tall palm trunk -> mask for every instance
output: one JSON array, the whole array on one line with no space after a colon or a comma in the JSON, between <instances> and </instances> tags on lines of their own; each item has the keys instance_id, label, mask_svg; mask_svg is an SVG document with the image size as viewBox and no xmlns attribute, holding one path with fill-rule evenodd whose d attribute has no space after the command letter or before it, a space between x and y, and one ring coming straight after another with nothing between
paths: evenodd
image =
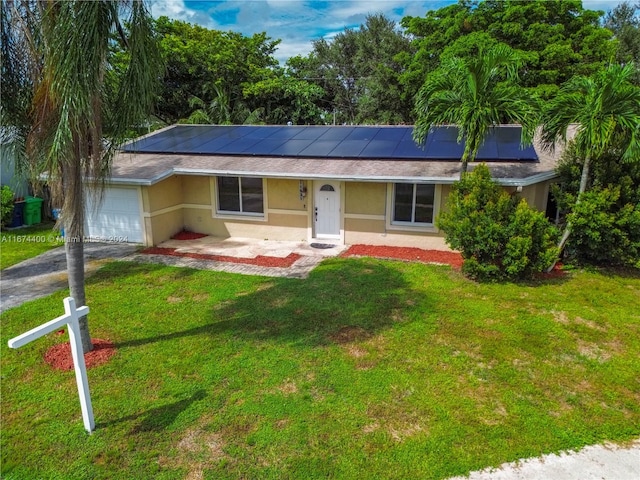
<instances>
[{"instance_id":1,"label":"tall palm trunk","mask_svg":"<svg viewBox=\"0 0 640 480\"><path fill-rule=\"evenodd\" d=\"M583 194L586 190L590 168L590 157L586 155L583 165L580 183L575 205L579 205L581 202ZM568 221L565 226L562 236L558 244L558 257L561 255L567 242L572 230L572 225L571 221ZM555 266L558 260L557 260L548 268L547 272L550 272Z\"/></svg>"},{"instance_id":2,"label":"tall palm trunk","mask_svg":"<svg viewBox=\"0 0 640 480\"><path fill-rule=\"evenodd\" d=\"M67 263L68 281L71 296L79 307L86 304L85 287L84 254L84 197L82 181L82 163L79 157L72 161L66 162L62 165L62 175L64 186L63 222L65 230L65 250ZM87 316L83 316L79 321L82 344L84 353L91 351L93 347L90 335Z\"/></svg>"}]
</instances>

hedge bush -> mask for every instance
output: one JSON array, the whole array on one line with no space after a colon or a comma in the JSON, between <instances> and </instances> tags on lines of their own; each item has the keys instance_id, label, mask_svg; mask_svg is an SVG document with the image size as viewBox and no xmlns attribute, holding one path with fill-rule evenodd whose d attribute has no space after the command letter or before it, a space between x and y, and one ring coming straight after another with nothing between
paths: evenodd
<instances>
[{"instance_id":1,"label":"hedge bush","mask_svg":"<svg viewBox=\"0 0 640 480\"><path fill-rule=\"evenodd\" d=\"M472 172L464 174L460 181L455 182L448 200L447 209L438 218L436 224L444 233L447 242L452 248L460 251L464 259L463 272L470 277L483 280L521 279L543 271L551 265L557 255L556 241L558 236L558 230L550 224L543 213L529 207L525 200L509 194L491 178L490 171L486 165L480 164Z\"/></svg>"},{"instance_id":2,"label":"hedge bush","mask_svg":"<svg viewBox=\"0 0 640 480\"><path fill-rule=\"evenodd\" d=\"M582 160L571 146L566 152L558 167L561 182L552 190L560 210L568 213L565 220L571 221L572 230L565 249L566 260L582 264L588 264L612 266L629 266L640 268L640 162L620 162L620 149L612 148L601 157L594 160L590 172L588 189L582 196L580 204L576 205L577 194L580 177Z\"/></svg>"},{"instance_id":3,"label":"hedge bush","mask_svg":"<svg viewBox=\"0 0 640 480\"><path fill-rule=\"evenodd\" d=\"M1 187L0 192L0 218L2 226L8 225L11 221L11 216L13 212L14 206L14 194L10 187L5 185Z\"/></svg>"}]
</instances>

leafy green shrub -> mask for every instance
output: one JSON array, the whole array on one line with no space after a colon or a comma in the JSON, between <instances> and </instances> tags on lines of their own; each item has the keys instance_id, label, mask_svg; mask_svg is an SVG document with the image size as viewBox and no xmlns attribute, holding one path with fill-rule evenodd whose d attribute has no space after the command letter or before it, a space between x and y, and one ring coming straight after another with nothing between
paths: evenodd
<instances>
[{"instance_id":1,"label":"leafy green shrub","mask_svg":"<svg viewBox=\"0 0 640 480\"><path fill-rule=\"evenodd\" d=\"M464 259L463 272L472 278L483 279L515 279L530 276L534 273L543 271L550 266L557 254L555 243L558 234L557 229L548 222L543 213L529 207L526 201L510 195L492 180L490 172L486 165L481 164L470 173L464 174L461 180L454 183L446 211L441 214L437 220L437 226L443 230L448 244L453 248L460 251Z\"/></svg>"},{"instance_id":2,"label":"leafy green shrub","mask_svg":"<svg viewBox=\"0 0 640 480\"><path fill-rule=\"evenodd\" d=\"M14 194L9 186L3 186L0 190L0 214L1 222L3 226L11 222L11 216L13 212L14 206Z\"/></svg>"},{"instance_id":3,"label":"leafy green shrub","mask_svg":"<svg viewBox=\"0 0 640 480\"><path fill-rule=\"evenodd\" d=\"M590 188L582 196L580 204L576 205L576 199L580 177L581 159L570 146L559 164L560 185L552 190L561 211L570 212L565 219L572 222L572 231L565 249L565 254L569 259L577 262L600 265L633 266L640 269L640 162L620 162L620 150L612 148L601 157L594 159L589 178Z\"/></svg>"},{"instance_id":4,"label":"leafy green shrub","mask_svg":"<svg viewBox=\"0 0 640 480\"><path fill-rule=\"evenodd\" d=\"M620 197L620 186L606 188L597 187L584 193L580 203L573 206L572 212L567 216L567 220L572 222L572 236L567 248L570 255L582 263L618 265L625 265L640 268L640 204L627 203L623 205L618 204Z\"/></svg>"}]
</instances>

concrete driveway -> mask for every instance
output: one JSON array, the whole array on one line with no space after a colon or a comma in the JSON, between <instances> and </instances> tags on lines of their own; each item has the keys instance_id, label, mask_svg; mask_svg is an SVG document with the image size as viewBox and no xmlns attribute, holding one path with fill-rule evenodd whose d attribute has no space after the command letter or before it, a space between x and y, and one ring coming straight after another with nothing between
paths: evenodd
<instances>
[{"instance_id":1,"label":"concrete driveway","mask_svg":"<svg viewBox=\"0 0 640 480\"><path fill-rule=\"evenodd\" d=\"M67 287L66 257L64 246L47 251L38 256L2 270L0 277L0 312L16 307L27 301L50 295L56 291ZM138 245L122 243L86 243L84 247L85 251L85 271L89 274L96 270L108 260L121 258L131 255L138 249Z\"/></svg>"}]
</instances>

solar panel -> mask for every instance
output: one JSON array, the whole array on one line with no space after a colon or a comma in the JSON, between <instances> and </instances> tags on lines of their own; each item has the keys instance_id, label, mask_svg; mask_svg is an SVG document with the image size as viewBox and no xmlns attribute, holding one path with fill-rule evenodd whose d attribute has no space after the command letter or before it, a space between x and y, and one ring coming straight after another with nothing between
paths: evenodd
<instances>
[{"instance_id":1,"label":"solar panel","mask_svg":"<svg viewBox=\"0 0 640 480\"><path fill-rule=\"evenodd\" d=\"M427 158L426 151L417 145L413 140L409 139L404 139L399 142L393 152L393 157L399 158L422 159Z\"/></svg>"},{"instance_id":2,"label":"solar panel","mask_svg":"<svg viewBox=\"0 0 640 480\"><path fill-rule=\"evenodd\" d=\"M262 156L270 155L273 150L274 150L287 141L286 139L276 138L267 138L257 143L250 148L243 152L246 155L253 155L257 156L264 155Z\"/></svg>"},{"instance_id":3,"label":"solar panel","mask_svg":"<svg viewBox=\"0 0 640 480\"><path fill-rule=\"evenodd\" d=\"M210 130L206 127L192 126L185 128L185 126L176 126L172 128L133 142L133 144L125 148L126 151L162 152L175 151L179 148L181 144L187 143L191 140L195 140L204 135L211 134Z\"/></svg>"},{"instance_id":4,"label":"solar panel","mask_svg":"<svg viewBox=\"0 0 640 480\"><path fill-rule=\"evenodd\" d=\"M329 156L342 157L358 157L362 151L367 145L369 142L366 140L343 140L331 151Z\"/></svg>"},{"instance_id":5,"label":"solar panel","mask_svg":"<svg viewBox=\"0 0 640 480\"><path fill-rule=\"evenodd\" d=\"M266 138L270 139L282 139L287 140L293 138L300 131L296 128L278 126L280 127L274 127L273 133Z\"/></svg>"},{"instance_id":6,"label":"solar panel","mask_svg":"<svg viewBox=\"0 0 640 480\"><path fill-rule=\"evenodd\" d=\"M265 128L261 126L255 126L252 130L245 135L246 138L257 139L265 139L272 135L275 129L269 128Z\"/></svg>"},{"instance_id":7,"label":"solar panel","mask_svg":"<svg viewBox=\"0 0 640 480\"><path fill-rule=\"evenodd\" d=\"M534 148L530 145L523 148L519 145L514 144L510 144L506 145L498 144L497 147L498 152L497 159L506 161L511 160L528 160L537 159L537 155Z\"/></svg>"},{"instance_id":8,"label":"solar panel","mask_svg":"<svg viewBox=\"0 0 640 480\"><path fill-rule=\"evenodd\" d=\"M428 136L431 137L434 141L455 142L457 143L458 139L458 128L451 126L444 126L442 127L432 127L429 132Z\"/></svg>"},{"instance_id":9,"label":"solar panel","mask_svg":"<svg viewBox=\"0 0 640 480\"><path fill-rule=\"evenodd\" d=\"M346 138L350 134L354 127L336 126L338 127L333 127L323 134L318 140L342 140Z\"/></svg>"},{"instance_id":10,"label":"solar panel","mask_svg":"<svg viewBox=\"0 0 640 480\"><path fill-rule=\"evenodd\" d=\"M513 127L507 127L500 129L496 129L494 134L496 141L497 152L496 159L503 160L528 160L537 159L537 155L532 145L530 145L523 147L521 144L521 129Z\"/></svg>"},{"instance_id":11,"label":"solar panel","mask_svg":"<svg viewBox=\"0 0 640 480\"><path fill-rule=\"evenodd\" d=\"M495 128L491 129L491 136L497 141L504 143L515 143L519 144L521 137L521 128L517 127L504 127L502 128Z\"/></svg>"},{"instance_id":12,"label":"solar panel","mask_svg":"<svg viewBox=\"0 0 640 480\"><path fill-rule=\"evenodd\" d=\"M464 144L453 140L440 140L434 137L428 144L425 149L425 157L434 160L442 159L455 160L459 160L464 152Z\"/></svg>"},{"instance_id":13,"label":"solar panel","mask_svg":"<svg viewBox=\"0 0 640 480\"><path fill-rule=\"evenodd\" d=\"M476 159L485 161L498 158L498 146L496 140L495 133L495 129L491 129L486 137L484 141L480 146L476 155Z\"/></svg>"},{"instance_id":14,"label":"solar panel","mask_svg":"<svg viewBox=\"0 0 640 480\"><path fill-rule=\"evenodd\" d=\"M296 134L293 138L296 140L315 140L328 131L330 127L318 127L314 126L312 127L306 127L302 128L300 132Z\"/></svg>"},{"instance_id":15,"label":"solar panel","mask_svg":"<svg viewBox=\"0 0 640 480\"><path fill-rule=\"evenodd\" d=\"M373 158L392 158L394 150L398 144L398 141L386 140L377 140L369 142L367 146L361 151L361 156Z\"/></svg>"},{"instance_id":16,"label":"solar panel","mask_svg":"<svg viewBox=\"0 0 640 480\"><path fill-rule=\"evenodd\" d=\"M392 159L460 160L464 150L464 142L457 143L458 129L454 127L431 127L422 147L413 140L413 127L407 126L228 126L202 125L179 125L132 142L123 149L128 152L153 153L208 154L302 157L337 158ZM536 161L538 157L532 145L522 148L520 144L521 127L505 126L491 129L475 158L485 161Z\"/></svg>"},{"instance_id":17,"label":"solar panel","mask_svg":"<svg viewBox=\"0 0 640 480\"><path fill-rule=\"evenodd\" d=\"M300 156L307 157L325 157L329 156L329 153L337 147L341 140L317 140L312 143L306 148L300 152Z\"/></svg>"},{"instance_id":18,"label":"solar panel","mask_svg":"<svg viewBox=\"0 0 640 480\"><path fill-rule=\"evenodd\" d=\"M218 149L218 153L222 153L231 155L236 154L239 152L245 152L250 150L258 143L262 141L262 139L256 138L249 138L245 136L239 139L234 140L224 145Z\"/></svg>"},{"instance_id":19,"label":"solar panel","mask_svg":"<svg viewBox=\"0 0 640 480\"><path fill-rule=\"evenodd\" d=\"M371 141L381 128L379 127L359 127L357 128L353 128L351 132L346 138L346 140L364 140Z\"/></svg>"},{"instance_id":20,"label":"solar panel","mask_svg":"<svg viewBox=\"0 0 640 480\"><path fill-rule=\"evenodd\" d=\"M407 132L412 132L413 129L410 127L388 127L384 128L379 128L373 140L392 141L400 141Z\"/></svg>"},{"instance_id":21,"label":"solar panel","mask_svg":"<svg viewBox=\"0 0 640 480\"><path fill-rule=\"evenodd\" d=\"M227 145L233 142L238 139L225 135L221 135L207 142L205 142L186 151L186 153L203 154L214 154L219 152L223 148Z\"/></svg>"},{"instance_id":22,"label":"solar panel","mask_svg":"<svg viewBox=\"0 0 640 480\"><path fill-rule=\"evenodd\" d=\"M308 139L305 140L291 139L283 143L279 146L271 151L271 155L286 156L297 156L303 150L309 146L313 141Z\"/></svg>"}]
</instances>

